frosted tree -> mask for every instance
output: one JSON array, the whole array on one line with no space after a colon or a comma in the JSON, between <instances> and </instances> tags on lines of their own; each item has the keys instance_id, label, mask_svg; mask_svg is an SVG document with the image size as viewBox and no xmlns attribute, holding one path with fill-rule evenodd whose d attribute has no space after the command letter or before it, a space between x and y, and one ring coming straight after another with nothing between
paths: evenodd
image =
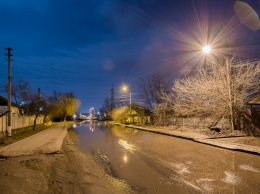
<instances>
[{"instance_id":1,"label":"frosted tree","mask_svg":"<svg viewBox=\"0 0 260 194\"><path fill-rule=\"evenodd\" d=\"M172 88L173 93L164 97L165 101L172 102L174 101L174 110L176 115L191 115L210 116L218 118L222 117L226 117L230 119L231 130L235 129L235 124L239 116L243 111L244 101L249 95L260 91L260 62L245 62L237 61L233 58L228 58L224 57L215 63L211 63L200 69L195 75L182 79L176 80Z\"/></svg>"},{"instance_id":2,"label":"frosted tree","mask_svg":"<svg viewBox=\"0 0 260 194\"><path fill-rule=\"evenodd\" d=\"M174 116L174 111L173 106L169 103L170 101L165 102L157 104L153 104L153 109L154 124L157 125L169 125L171 121L175 115ZM170 94L167 94L168 98Z\"/></svg>"}]
</instances>

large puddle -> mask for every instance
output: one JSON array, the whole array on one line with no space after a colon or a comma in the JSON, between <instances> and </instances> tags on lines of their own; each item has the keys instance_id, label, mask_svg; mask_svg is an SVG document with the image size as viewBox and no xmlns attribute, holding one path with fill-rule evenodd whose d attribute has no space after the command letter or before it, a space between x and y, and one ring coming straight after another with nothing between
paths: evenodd
<instances>
[{"instance_id":1,"label":"large puddle","mask_svg":"<svg viewBox=\"0 0 260 194\"><path fill-rule=\"evenodd\" d=\"M79 139L81 150L85 152L93 154L100 162L108 174L123 180L133 187L139 193L233 193L259 193L260 189L260 157L244 153L235 152L197 143L187 140L172 137L113 125L109 125L105 122L83 122L73 127Z\"/></svg>"}]
</instances>

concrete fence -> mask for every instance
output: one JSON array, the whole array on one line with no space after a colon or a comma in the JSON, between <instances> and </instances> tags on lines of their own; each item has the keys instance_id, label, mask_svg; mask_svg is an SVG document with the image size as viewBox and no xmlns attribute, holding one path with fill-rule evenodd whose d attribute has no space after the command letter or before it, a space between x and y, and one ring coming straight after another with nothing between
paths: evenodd
<instances>
[{"instance_id":1,"label":"concrete fence","mask_svg":"<svg viewBox=\"0 0 260 194\"><path fill-rule=\"evenodd\" d=\"M202 128L208 128L211 126L215 126L221 129L225 129L230 128L229 120L224 118L218 120L217 124L213 124L216 122L216 119L208 117L207 118L193 117L169 117L166 119L162 120L158 121L158 120L154 123L155 125L164 126L178 126L183 127ZM139 117L140 116L136 116L134 117L126 117L128 118L124 121L127 123L144 124L152 124L151 120L153 119L149 116Z\"/></svg>"},{"instance_id":2,"label":"concrete fence","mask_svg":"<svg viewBox=\"0 0 260 194\"><path fill-rule=\"evenodd\" d=\"M208 117L207 118L193 117L182 117L178 118L173 118L170 123L173 125L184 127L201 128L208 128L212 126L213 127L217 127L221 129L226 129L230 128L229 120L225 118L222 118L217 121L216 120L216 119Z\"/></svg>"},{"instance_id":3,"label":"concrete fence","mask_svg":"<svg viewBox=\"0 0 260 194\"><path fill-rule=\"evenodd\" d=\"M23 116L16 114L12 114L11 119L11 129L13 130L25 127L32 126L34 123L35 116ZM0 118L0 133L5 133L7 131L8 123L8 117L6 116L4 116ZM37 124L42 124L44 119L44 116L38 116L36 123Z\"/></svg>"}]
</instances>

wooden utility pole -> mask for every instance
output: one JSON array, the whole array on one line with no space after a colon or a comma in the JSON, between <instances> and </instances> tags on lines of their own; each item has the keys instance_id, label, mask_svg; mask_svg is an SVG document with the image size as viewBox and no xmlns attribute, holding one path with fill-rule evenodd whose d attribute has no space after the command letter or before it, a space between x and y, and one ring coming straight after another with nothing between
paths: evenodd
<instances>
[{"instance_id":1,"label":"wooden utility pole","mask_svg":"<svg viewBox=\"0 0 260 194\"><path fill-rule=\"evenodd\" d=\"M132 93L130 91L130 112L131 114L132 106Z\"/></svg>"},{"instance_id":2,"label":"wooden utility pole","mask_svg":"<svg viewBox=\"0 0 260 194\"><path fill-rule=\"evenodd\" d=\"M14 50L10 48L4 48L9 52L6 54L8 57L8 84L8 122L7 135L10 136L12 135L11 122L11 56L14 56L11 54L11 50Z\"/></svg>"},{"instance_id":3,"label":"wooden utility pole","mask_svg":"<svg viewBox=\"0 0 260 194\"><path fill-rule=\"evenodd\" d=\"M231 88L232 87L231 78L231 66L230 61L226 59L225 64L226 62L226 67L227 75L226 73L227 79L227 83L228 91L229 103L230 119L231 129L231 133L235 132L234 131L234 119L233 104L233 100Z\"/></svg>"},{"instance_id":4,"label":"wooden utility pole","mask_svg":"<svg viewBox=\"0 0 260 194\"><path fill-rule=\"evenodd\" d=\"M114 88L112 84L112 87L110 91L111 91L110 104L110 111L112 111L115 107L114 95L115 93L114 92Z\"/></svg>"}]
</instances>

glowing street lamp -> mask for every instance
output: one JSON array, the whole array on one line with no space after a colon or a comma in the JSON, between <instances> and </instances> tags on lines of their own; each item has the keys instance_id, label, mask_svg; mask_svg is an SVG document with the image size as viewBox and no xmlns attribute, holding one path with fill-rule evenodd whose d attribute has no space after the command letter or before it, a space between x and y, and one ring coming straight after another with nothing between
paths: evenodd
<instances>
[{"instance_id":1,"label":"glowing street lamp","mask_svg":"<svg viewBox=\"0 0 260 194\"><path fill-rule=\"evenodd\" d=\"M129 92L129 86L125 84L124 83L121 87L121 91L126 93ZM131 112L132 98L132 94L130 91L130 112Z\"/></svg>"},{"instance_id":2,"label":"glowing street lamp","mask_svg":"<svg viewBox=\"0 0 260 194\"><path fill-rule=\"evenodd\" d=\"M205 45L202 49L203 53L208 54L211 52L211 46L207 45Z\"/></svg>"},{"instance_id":3,"label":"glowing street lamp","mask_svg":"<svg viewBox=\"0 0 260 194\"><path fill-rule=\"evenodd\" d=\"M207 56L211 51L211 46L207 45L205 45L202 49L203 54L205 54L204 62L204 66L207 62Z\"/></svg>"},{"instance_id":4,"label":"glowing street lamp","mask_svg":"<svg viewBox=\"0 0 260 194\"><path fill-rule=\"evenodd\" d=\"M128 85L124 84L121 86L121 90L124 92L128 92L129 88Z\"/></svg>"}]
</instances>

